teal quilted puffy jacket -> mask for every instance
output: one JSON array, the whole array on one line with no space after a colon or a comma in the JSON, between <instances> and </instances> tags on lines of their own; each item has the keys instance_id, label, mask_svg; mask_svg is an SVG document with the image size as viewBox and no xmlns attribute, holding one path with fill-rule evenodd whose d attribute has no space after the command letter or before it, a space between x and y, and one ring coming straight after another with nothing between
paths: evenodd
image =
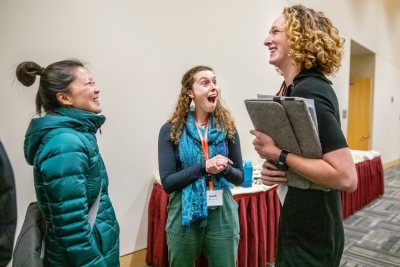
<instances>
[{"instance_id":1,"label":"teal quilted puffy jacket","mask_svg":"<svg viewBox=\"0 0 400 267\"><path fill-rule=\"evenodd\" d=\"M61 108L40 118L33 118L25 135L24 150L26 161L34 167L34 185L39 206L46 220L47 228L46 248L44 262L44 266L105 266L110 267L119 266L119 226L108 193L108 179L106 170L98 148L95 134L105 120L104 116L72 108ZM101 189L100 202L96 219L92 230L88 221L88 211L99 195Z\"/></svg>"}]
</instances>

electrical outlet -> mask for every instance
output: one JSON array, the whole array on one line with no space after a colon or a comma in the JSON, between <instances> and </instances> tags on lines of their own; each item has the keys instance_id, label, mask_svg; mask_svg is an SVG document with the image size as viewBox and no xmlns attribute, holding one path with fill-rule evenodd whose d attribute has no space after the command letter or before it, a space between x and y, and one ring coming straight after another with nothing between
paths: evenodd
<instances>
[{"instance_id":1,"label":"electrical outlet","mask_svg":"<svg viewBox=\"0 0 400 267\"><path fill-rule=\"evenodd\" d=\"M347 119L347 109L343 109L342 114L342 119Z\"/></svg>"}]
</instances>

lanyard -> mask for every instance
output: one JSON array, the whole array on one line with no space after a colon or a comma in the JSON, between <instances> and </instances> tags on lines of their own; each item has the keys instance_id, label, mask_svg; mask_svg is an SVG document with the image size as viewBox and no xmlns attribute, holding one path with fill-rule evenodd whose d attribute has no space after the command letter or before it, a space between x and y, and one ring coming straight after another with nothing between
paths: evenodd
<instances>
[{"instance_id":1,"label":"lanyard","mask_svg":"<svg viewBox=\"0 0 400 267\"><path fill-rule=\"evenodd\" d=\"M205 128L204 137L203 137L199 128L197 124L196 123L196 128L198 132L202 148L205 160L207 161L209 158L208 140L208 123L207 123ZM208 181L210 190L213 190L213 186L212 179L207 178L210 180ZM210 176L209 173L208 176Z\"/></svg>"},{"instance_id":2,"label":"lanyard","mask_svg":"<svg viewBox=\"0 0 400 267\"><path fill-rule=\"evenodd\" d=\"M278 94L278 96L290 96L291 93L293 89L293 84L292 84L288 86L287 87L285 82L283 82Z\"/></svg>"},{"instance_id":3,"label":"lanyard","mask_svg":"<svg viewBox=\"0 0 400 267\"><path fill-rule=\"evenodd\" d=\"M277 95L281 96L285 96L286 90L285 82L283 82L281 87L279 91L279 94Z\"/></svg>"}]
</instances>

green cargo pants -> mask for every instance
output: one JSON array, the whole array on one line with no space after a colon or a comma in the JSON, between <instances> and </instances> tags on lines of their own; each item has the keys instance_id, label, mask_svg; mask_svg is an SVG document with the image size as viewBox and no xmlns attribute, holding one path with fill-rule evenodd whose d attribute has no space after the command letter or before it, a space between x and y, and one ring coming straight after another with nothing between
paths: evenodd
<instances>
[{"instance_id":1,"label":"green cargo pants","mask_svg":"<svg viewBox=\"0 0 400 267\"><path fill-rule=\"evenodd\" d=\"M168 250L169 266L174 267L193 267L197 258L203 251L207 258L209 267L235 267L238 251L238 246L240 234L240 230L238 216L238 204L233 198L229 189L225 189L223 193L223 206L208 209L208 217L193 223L189 226L182 226L182 211L181 192L175 192L171 194L168 209L168 216L166 228Z\"/></svg>"}]
</instances>

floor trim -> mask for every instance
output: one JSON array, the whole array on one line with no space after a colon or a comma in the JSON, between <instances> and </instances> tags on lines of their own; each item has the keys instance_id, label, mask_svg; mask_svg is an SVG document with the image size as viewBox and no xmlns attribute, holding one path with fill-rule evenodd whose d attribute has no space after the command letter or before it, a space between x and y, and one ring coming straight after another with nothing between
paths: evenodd
<instances>
[{"instance_id":1,"label":"floor trim","mask_svg":"<svg viewBox=\"0 0 400 267\"><path fill-rule=\"evenodd\" d=\"M141 249L143 250L136 251L125 255L120 257L120 267L131 267L146 266L146 261L145 261L147 249Z\"/></svg>"},{"instance_id":2,"label":"floor trim","mask_svg":"<svg viewBox=\"0 0 400 267\"><path fill-rule=\"evenodd\" d=\"M394 160L383 164L383 168L386 169L394 166L395 165L400 164L400 159L396 159L398 160Z\"/></svg>"}]
</instances>

